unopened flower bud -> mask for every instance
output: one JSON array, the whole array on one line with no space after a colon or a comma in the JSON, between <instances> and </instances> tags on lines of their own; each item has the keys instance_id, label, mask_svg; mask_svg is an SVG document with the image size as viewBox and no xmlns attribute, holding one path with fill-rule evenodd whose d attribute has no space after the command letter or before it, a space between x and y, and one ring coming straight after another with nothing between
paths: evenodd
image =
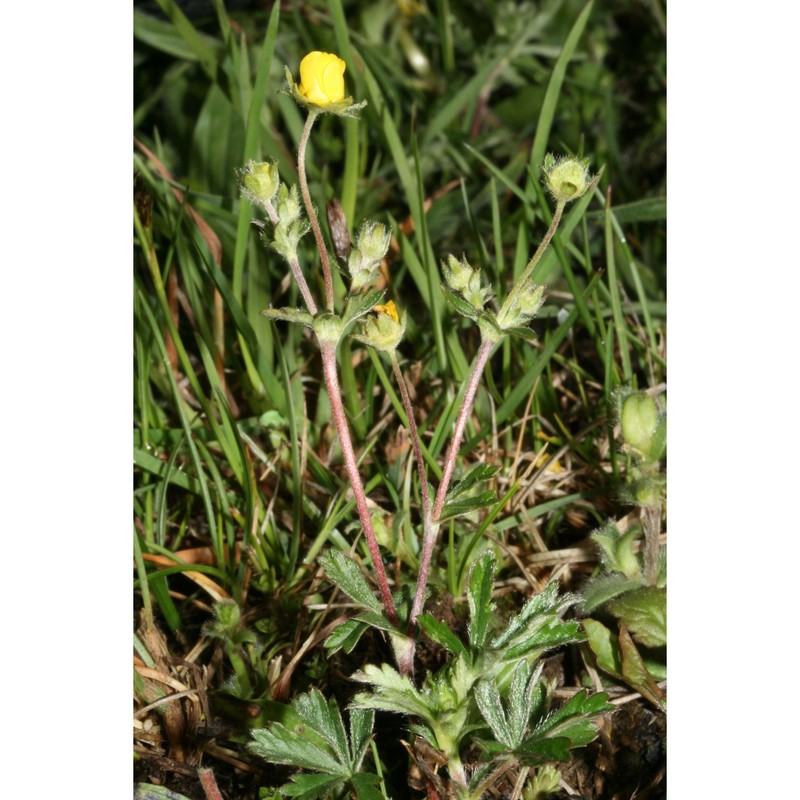
<instances>
[{"instance_id":1,"label":"unopened flower bud","mask_svg":"<svg viewBox=\"0 0 800 800\"><path fill-rule=\"evenodd\" d=\"M240 186L242 194L253 204L266 208L277 192L279 184L279 174L277 165L273 162L267 163L251 161L240 172Z\"/></svg>"},{"instance_id":2,"label":"unopened flower bud","mask_svg":"<svg viewBox=\"0 0 800 800\"><path fill-rule=\"evenodd\" d=\"M626 444L639 453L642 457L649 458L652 451L659 421L658 409L655 400L645 393L639 392L632 394L626 398L623 404L621 414L621 422L622 434Z\"/></svg>"},{"instance_id":3,"label":"unopened flower bud","mask_svg":"<svg viewBox=\"0 0 800 800\"><path fill-rule=\"evenodd\" d=\"M312 104L324 107L334 103L341 103L345 97L344 73L346 68L345 62L335 54L315 51L306 55L300 63L299 70L301 80L297 90Z\"/></svg>"},{"instance_id":4,"label":"unopened flower bud","mask_svg":"<svg viewBox=\"0 0 800 800\"><path fill-rule=\"evenodd\" d=\"M448 255L447 261L442 263L442 271L446 282L449 288L458 293L477 311L482 310L491 293L491 289L487 286L482 286L480 269L472 267L463 255L460 261L452 255Z\"/></svg>"},{"instance_id":5,"label":"unopened flower bud","mask_svg":"<svg viewBox=\"0 0 800 800\"><path fill-rule=\"evenodd\" d=\"M588 159L580 159L569 156L556 158L551 154L546 154L542 168L545 184L552 195L557 201L565 202L579 198L585 193L591 180L588 168Z\"/></svg>"},{"instance_id":6,"label":"unopened flower bud","mask_svg":"<svg viewBox=\"0 0 800 800\"><path fill-rule=\"evenodd\" d=\"M501 328L506 329L526 326L538 313L544 301L545 286L535 284L531 281L527 281L513 296L508 308L498 315L497 321Z\"/></svg>"},{"instance_id":7,"label":"unopened flower bud","mask_svg":"<svg viewBox=\"0 0 800 800\"><path fill-rule=\"evenodd\" d=\"M348 257L348 270L352 278L351 289L356 291L377 278L381 262L389 248L392 235L385 225L381 223L365 221L360 228L353 246Z\"/></svg>"},{"instance_id":8,"label":"unopened flower bud","mask_svg":"<svg viewBox=\"0 0 800 800\"><path fill-rule=\"evenodd\" d=\"M301 215L302 206L299 191L297 185L292 185L290 190L286 185L282 183L277 193L276 204L276 211L280 222L287 224L298 219Z\"/></svg>"}]
</instances>

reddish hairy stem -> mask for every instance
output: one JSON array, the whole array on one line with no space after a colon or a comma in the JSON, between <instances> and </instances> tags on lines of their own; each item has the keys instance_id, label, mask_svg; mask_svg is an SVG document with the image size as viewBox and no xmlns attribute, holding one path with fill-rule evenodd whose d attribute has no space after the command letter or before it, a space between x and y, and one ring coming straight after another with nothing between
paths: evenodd
<instances>
[{"instance_id":1,"label":"reddish hairy stem","mask_svg":"<svg viewBox=\"0 0 800 800\"><path fill-rule=\"evenodd\" d=\"M397 618L379 548L371 521L366 498L357 463L349 431L339 385L334 343L319 341L322 358L323 371L346 468L369 549L387 617L394 626L399 624Z\"/></svg>"},{"instance_id":2,"label":"reddish hairy stem","mask_svg":"<svg viewBox=\"0 0 800 800\"><path fill-rule=\"evenodd\" d=\"M415 595L410 617L410 625L413 626L422 609L431 560L439 525L438 521L442 511L448 488L454 472L458 454L468 419L473 406L479 382L494 345L493 341L483 340L475 357L455 426L453 436L447 451L442 478L436 496L430 522L425 527L422 557Z\"/></svg>"}]
</instances>

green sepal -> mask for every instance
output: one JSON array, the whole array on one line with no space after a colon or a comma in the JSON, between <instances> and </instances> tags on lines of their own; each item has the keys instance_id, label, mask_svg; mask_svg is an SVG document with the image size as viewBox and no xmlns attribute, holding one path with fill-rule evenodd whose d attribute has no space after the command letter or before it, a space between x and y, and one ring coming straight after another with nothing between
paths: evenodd
<instances>
[{"instance_id":1,"label":"green sepal","mask_svg":"<svg viewBox=\"0 0 800 800\"><path fill-rule=\"evenodd\" d=\"M446 284L442 283L441 288L447 302L456 312L463 316L473 320L477 320L479 313L474 307L459 294L449 288Z\"/></svg>"},{"instance_id":2,"label":"green sepal","mask_svg":"<svg viewBox=\"0 0 800 800\"><path fill-rule=\"evenodd\" d=\"M527 327L512 327L505 329L505 333L512 335L529 343L537 342L538 338L533 330Z\"/></svg>"},{"instance_id":3,"label":"green sepal","mask_svg":"<svg viewBox=\"0 0 800 800\"><path fill-rule=\"evenodd\" d=\"M361 111L368 105L366 100L354 104L353 97L348 97L338 103L332 103L322 106L311 102L300 93L288 66L284 66L286 85L279 92L290 96L301 106L312 112L321 113L330 113L341 117L358 119Z\"/></svg>"}]
</instances>

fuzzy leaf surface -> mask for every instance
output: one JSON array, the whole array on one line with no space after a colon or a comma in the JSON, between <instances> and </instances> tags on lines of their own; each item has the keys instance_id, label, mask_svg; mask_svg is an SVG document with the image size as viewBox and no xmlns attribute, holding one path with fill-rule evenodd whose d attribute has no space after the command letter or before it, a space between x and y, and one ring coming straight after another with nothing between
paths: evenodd
<instances>
[{"instance_id":1,"label":"fuzzy leaf surface","mask_svg":"<svg viewBox=\"0 0 800 800\"><path fill-rule=\"evenodd\" d=\"M489 552L480 557L474 564L471 571L467 592L470 615L470 622L468 628L470 645L474 648L480 648L486 640L489 630L489 624L492 616L493 608L491 601L496 559L493 553Z\"/></svg>"},{"instance_id":2,"label":"fuzzy leaf surface","mask_svg":"<svg viewBox=\"0 0 800 800\"><path fill-rule=\"evenodd\" d=\"M330 549L320 556L319 560L323 567L328 578L349 597L356 602L375 612L380 613L381 609L380 603L374 595L367 581L356 562L338 550Z\"/></svg>"},{"instance_id":3,"label":"fuzzy leaf surface","mask_svg":"<svg viewBox=\"0 0 800 800\"><path fill-rule=\"evenodd\" d=\"M477 483L489 480L495 476L500 468L496 466L485 464L480 464L471 470L463 479L452 486L447 493L446 500L449 501L463 494L473 488Z\"/></svg>"},{"instance_id":4,"label":"fuzzy leaf surface","mask_svg":"<svg viewBox=\"0 0 800 800\"><path fill-rule=\"evenodd\" d=\"M450 652L456 654L466 653L466 649L461 641L450 629L444 622L438 620L428 613L419 616L417 620L420 626L429 637L444 647Z\"/></svg>"},{"instance_id":5,"label":"fuzzy leaf surface","mask_svg":"<svg viewBox=\"0 0 800 800\"><path fill-rule=\"evenodd\" d=\"M608 604L608 611L624 623L635 639L648 647L658 647L667 644L666 617L666 588L644 587L643 588L624 594Z\"/></svg>"}]
</instances>

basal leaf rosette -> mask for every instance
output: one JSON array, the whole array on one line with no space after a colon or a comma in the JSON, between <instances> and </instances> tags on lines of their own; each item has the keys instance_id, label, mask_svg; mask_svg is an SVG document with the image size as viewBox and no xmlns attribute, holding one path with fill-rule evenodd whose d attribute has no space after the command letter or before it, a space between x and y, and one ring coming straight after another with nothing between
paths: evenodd
<instances>
[{"instance_id":1,"label":"basal leaf rosette","mask_svg":"<svg viewBox=\"0 0 800 800\"><path fill-rule=\"evenodd\" d=\"M318 113L330 113L344 117L357 118L360 111L367 105L366 101L354 103L353 98L345 96L344 74L346 67L345 62L335 54L318 51L313 51L303 58L299 66L300 84L296 84L289 68L285 66L285 74L287 85L284 91L291 96L301 106Z\"/></svg>"}]
</instances>

